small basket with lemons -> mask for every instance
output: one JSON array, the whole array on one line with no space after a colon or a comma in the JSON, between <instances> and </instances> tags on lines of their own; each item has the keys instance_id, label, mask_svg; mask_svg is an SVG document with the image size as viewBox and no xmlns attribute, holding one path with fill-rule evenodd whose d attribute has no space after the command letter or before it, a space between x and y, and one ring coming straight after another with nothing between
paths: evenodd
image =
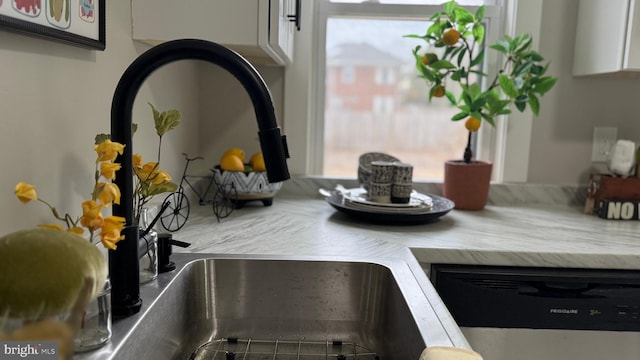
<instances>
[{"instance_id":1,"label":"small basket with lemons","mask_svg":"<svg viewBox=\"0 0 640 360\"><path fill-rule=\"evenodd\" d=\"M266 206L272 205L273 198L282 186L281 182L273 183L269 183L267 176L266 169L262 152L256 152L249 158L248 163L245 163L245 153L243 149L235 147L224 152L220 159L220 164L213 169L215 183L224 188L232 188L236 198L236 208L242 207L247 201L260 200Z\"/></svg>"}]
</instances>

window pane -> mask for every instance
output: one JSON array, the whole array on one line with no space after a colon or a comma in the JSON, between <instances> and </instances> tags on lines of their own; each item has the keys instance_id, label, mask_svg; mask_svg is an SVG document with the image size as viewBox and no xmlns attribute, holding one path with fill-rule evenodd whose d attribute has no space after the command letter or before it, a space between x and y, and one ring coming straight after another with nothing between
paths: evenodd
<instances>
[{"instance_id":1,"label":"window pane","mask_svg":"<svg viewBox=\"0 0 640 360\"><path fill-rule=\"evenodd\" d=\"M442 4L446 2L445 0L380 0L376 1L366 0L330 0L330 2L335 3L376 3L376 2L384 4L407 4L430 5L437 5ZM495 5L496 0L457 0L457 3L461 5L483 5L481 4L490 5Z\"/></svg>"},{"instance_id":2,"label":"window pane","mask_svg":"<svg viewBox=\"0 0 640 360\"><path fill-rule=\"evenodd\" d=\"M389 153L404 161L414 165L414 177L422 179L442 179L445 160L462 158L468 135L461 122L453 122L449 119L459 111L450 105L446 98L434 98L430 104L428 100L429 87L425 80L418 77L412 50L417 45L426 46L420 40L402 38L407 34L424 34L429 25L427 21L389 20L339 17L327 19L326 64L323 175L355 177L359 155L373 151ZM457 89L448 89L455 93Z\"/></svg>"}]
</instances>

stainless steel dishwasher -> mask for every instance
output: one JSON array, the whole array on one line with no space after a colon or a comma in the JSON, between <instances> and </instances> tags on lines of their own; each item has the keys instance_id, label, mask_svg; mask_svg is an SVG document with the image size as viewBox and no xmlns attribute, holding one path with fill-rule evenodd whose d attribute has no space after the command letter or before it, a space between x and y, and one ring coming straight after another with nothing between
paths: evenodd
<instances>
[{"instance_id":1,"label":"stainless steel dishwasher","mask_svg":"<svg viewBox=\"0 0 640 360\"><path fill-rule=\"evenodd\" d=\"M575 269L448 265L432 265L430 277L436 289L472 347L487 360L565 360L574 359L587 360L595 359L640 360L640 271L623 270Z\"/></svg>"}]
</instances>

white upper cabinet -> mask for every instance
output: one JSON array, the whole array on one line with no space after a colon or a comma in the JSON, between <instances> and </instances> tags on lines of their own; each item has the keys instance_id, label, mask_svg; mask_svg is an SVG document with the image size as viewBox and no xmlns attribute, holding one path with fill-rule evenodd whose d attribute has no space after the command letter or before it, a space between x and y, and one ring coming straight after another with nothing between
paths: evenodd
<instances>
[{"instance_id":1,"label":"white upper cabinet","mask_svg":"<svg viewBox=\"0 0 640 360\"><path fill-rule=\"evenodd\" d=\"M578 18L574 58L573 75L590 75L640 71L640 0L579 0Z\"/></svg>"},{"instance_id":2,"label":"white upper cabinet","mask_svg":"<svg viewBox=\"0 0 640 360\"><path fill-rule=\"evenodd\" d=\"M233 49L255 64L270 64L287 65L292 61L293 49L293 39L296 29L296 17L299 12L300 0L132 0L133 39L154 45L171 40L187 38L194 38L212 41Z\"/></svg>"}]
</instances>

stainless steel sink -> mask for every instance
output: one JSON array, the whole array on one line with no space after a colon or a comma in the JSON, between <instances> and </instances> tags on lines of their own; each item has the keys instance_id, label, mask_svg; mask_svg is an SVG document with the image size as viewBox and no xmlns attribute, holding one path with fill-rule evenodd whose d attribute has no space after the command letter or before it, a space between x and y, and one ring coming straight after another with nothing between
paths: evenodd
<instances>
[{"instance_id":1,"label":"stainless steel sink","mask_svg":"<svg viewBox=\"0 0 640 360\"><path fill-rule=\"evenodd\" d=\"M237 359L355 359L418 359L426 344L424 329L432 325L423 322L434 321L428 312L432 311L427 300L406 263L392 259L378 262L321 260L315 259L230 258L204 258L190 262L173 278L110 355L118 359L224 359L227 352L234 352Z\"/></svg>"}]
</instances>

